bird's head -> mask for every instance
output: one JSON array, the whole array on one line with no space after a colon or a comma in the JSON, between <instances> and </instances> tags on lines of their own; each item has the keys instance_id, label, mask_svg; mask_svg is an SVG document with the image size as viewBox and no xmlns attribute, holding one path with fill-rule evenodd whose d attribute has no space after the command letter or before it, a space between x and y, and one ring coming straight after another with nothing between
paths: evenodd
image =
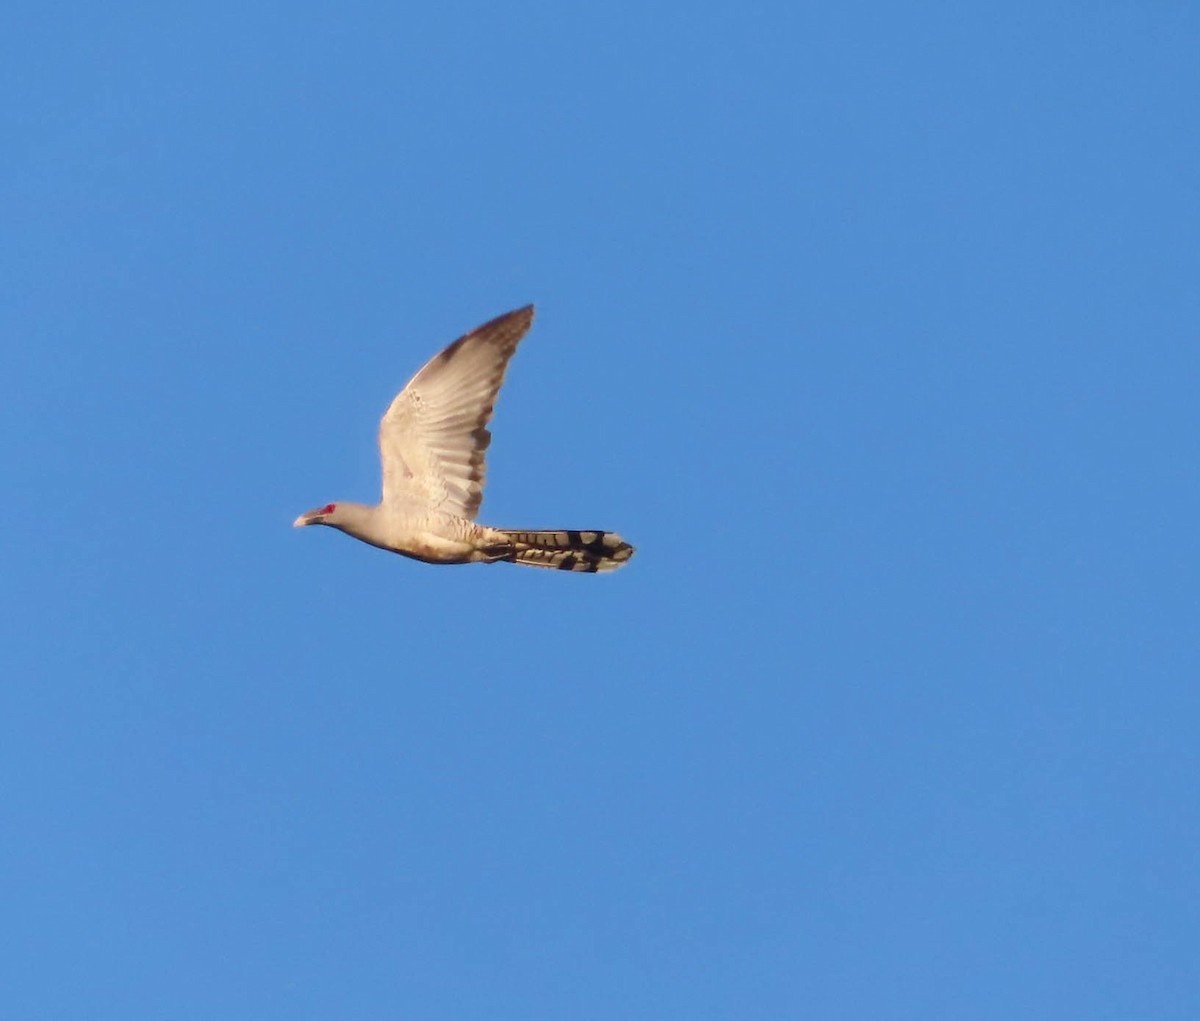
<instances>
[{"instance_id":1,"label":"bird's head","mask_svg":"<svg viewBox=\"0 0 1200 1021\"><path fill-rule=\"evenodd\" d=\"M294 527L299 527L317 524L333 524L336 520L338 505L331 503L320 508L309 511L303 514L295 520Z\"/></svg>"}]
</instances>

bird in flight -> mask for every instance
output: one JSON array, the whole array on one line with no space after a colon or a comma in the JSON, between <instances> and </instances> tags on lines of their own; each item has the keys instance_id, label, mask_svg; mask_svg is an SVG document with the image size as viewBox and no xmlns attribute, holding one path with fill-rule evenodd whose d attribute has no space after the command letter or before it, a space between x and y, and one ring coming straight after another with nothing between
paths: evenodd
<instances>
[{"instance_id":1,"label":"bird in flight","mask_svg":"<svg viewBox=\"0 0 1200 1021\"><path fill-rule=\"evenodd\" d=\"M497 317L457 340L425 364L391 403L380 425L379 442L382 465L382 499L376 507L350 502L331 503L301 515L293 525L328 525L371 545L432 564L508 562L578 572L606 572L625 565L635 549L615 533L598 530L534 530L493 528L476 522L486 475L485 454L492 436L487 427L510 358L533 322L533 305Z\"/></svg>"}]
</instances>

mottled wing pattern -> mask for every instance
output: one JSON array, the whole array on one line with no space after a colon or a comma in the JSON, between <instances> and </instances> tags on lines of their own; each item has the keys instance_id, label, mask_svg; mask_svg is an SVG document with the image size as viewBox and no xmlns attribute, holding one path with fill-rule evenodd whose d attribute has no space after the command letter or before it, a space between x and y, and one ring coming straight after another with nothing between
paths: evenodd
<instances>
[{"instance_id":1,"label":"mottled wing pattern","mask_svg":"<svg viewBox=\"0 0 1200 1021\"><path fill-rule=\"evenodd\" d=\"M487 427L510 358L532 323L532 305L498 317L459 339L429 361L396 397L381 421L379 440L383 473L383 503L446 512L473 520L479 509L486 472L485 453L492 437Z\"/></svg>"}]
</instances>

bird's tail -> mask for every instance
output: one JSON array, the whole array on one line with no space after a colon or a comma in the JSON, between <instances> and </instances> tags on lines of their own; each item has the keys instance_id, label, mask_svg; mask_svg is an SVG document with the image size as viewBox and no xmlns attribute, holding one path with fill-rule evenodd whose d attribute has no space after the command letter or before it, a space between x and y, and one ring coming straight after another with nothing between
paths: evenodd
<instances>
[{"instance_id":1,"label":"bird's tail","mask_svg":"<svg viewBox=\"0 0 1200 1021\"><path fill-rule=\"evenodd\" d=\"M517 563L554 569L594 573L614 570L624 565L634 553L634 548L615 533L593 530L516 530L498 529L512 544L514 551L504 558Z\"/></svg>"}]
</instances>

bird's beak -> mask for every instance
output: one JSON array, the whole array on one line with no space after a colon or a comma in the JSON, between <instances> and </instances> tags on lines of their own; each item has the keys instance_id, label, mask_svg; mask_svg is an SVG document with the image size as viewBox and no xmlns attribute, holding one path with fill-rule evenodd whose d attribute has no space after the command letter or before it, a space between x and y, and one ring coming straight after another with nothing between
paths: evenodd
<instances>
[{"instance_id":1,"label":"bird's beak","mask_svg":"<svg viewBox=\"0 0 1200 1021\"><path fill-rule=\"evenodd\" d=\"M300 516L294 521L293 526L297 528L312 524L316 516L314 512L307 512Z\"/></svg>"}]
</instances>

